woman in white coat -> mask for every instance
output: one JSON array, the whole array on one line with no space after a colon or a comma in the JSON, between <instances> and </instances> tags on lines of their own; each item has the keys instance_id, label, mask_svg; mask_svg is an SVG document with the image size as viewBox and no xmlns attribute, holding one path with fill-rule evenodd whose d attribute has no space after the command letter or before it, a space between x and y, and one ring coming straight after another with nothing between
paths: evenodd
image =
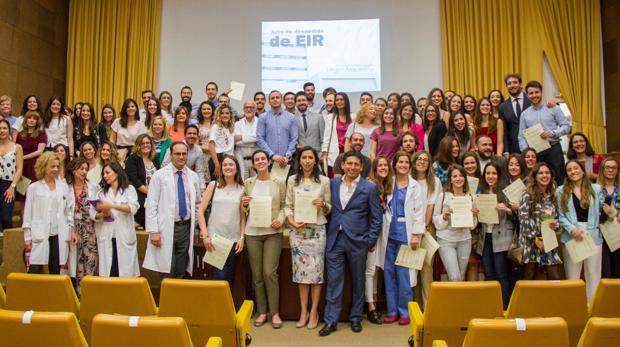
<instances>
[{"instance_id":1,"label":"woman in white coat","mask_svg":"<svg viewBox=\"0 0 620 347\"><path fill-rule=\"evenodd\" d=\"M96 222L95 226L99 256L99 275L107 277L136 277L140 275L137 251L137 238L135 229L134 216L139 207L137 194L120 164L115 161L103 167L103 189L99 192L97 200L90 210L91 216Z\"/></svg>"},{"instance_id":2,"label":"woman in white coat","mask_svg":"<svg viewBox=\"0 0 620 347\"><path fill-rule=\"evenodd\" d=\"M401 245L408 245L415 251L419 246L425 231L425 219L421 196L421 189L417 181L409 175L411 167L410 157L405 151L400 151L395 154L392 164L395 175L393 190L387 198L387 207L385 213L385 221L380 241L377 246L378 250L378 265L384 269L384 279L386 290L387 314L383 323L395 323L398 319L399 325L406 325L410 322L407 305L413 298L412 288L417 284L417 271L394 264Z\"/></svg>"},{"instance_id":3,"label":"woman in white coat","mask_svg":"<svg viewBox=\"0 0 620 347\"><path fill-rule=\"evenodd\" d=\"M61 162L54 152L45 152L36 160L35 169L36 175L39 180L31 184L28 188L24 211L23 224L26 251L30 253L30 260L29 273L42 273L43 265L48 265L50 274L59 274L61 265L66 265L69 249L69 241L74 243L78 240L71 236L74 222L74 201L65 182L58 178Z\"/></svg>"}]
</instances>

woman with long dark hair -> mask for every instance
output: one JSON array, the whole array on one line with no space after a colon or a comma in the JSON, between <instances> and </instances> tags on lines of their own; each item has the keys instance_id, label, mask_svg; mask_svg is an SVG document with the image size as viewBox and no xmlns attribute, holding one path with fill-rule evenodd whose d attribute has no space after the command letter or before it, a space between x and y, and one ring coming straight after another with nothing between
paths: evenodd
<instances>
[{"instance_id":1,"label":"woman with long dark hair","mask_svg":"<svg viewBox=\"0 0 620 347\"><path fill-rule=\"evenodd\" d=\"M101 114L101 118L99 122L96 127L96 131L98 135L100 143L102 143L109 140L113 131L111 126L116 118L116 112L114 108L111 104L105 104L102 108Z\"/></svg>"},{"instance_id":2,"label":"woman with long dark hair","mask_svg":"<svg viewBox=\"0 0 620 347\"><path fill-rule=\"evenodd\" d=\"M73 133L73 123L70 117L66 116L64 112L64 102L62 98L58 96L52 96L48 102L43 117L43 124L46 134L48 142L46 147L49 149L53 148L59 144L65 146L68 151L67 157L69 158L73 157L74 152Z\"/></svg>"},{"instance_id":3,"label":"woman with long dark hair","mask_svg":"<svg viewBox=\"0 0 620 347\"><path fill-rule=\"evenodd\" d=\"M400 147L400 139L403 133L403 131L399 128L394 109L387 107L381 116L381 126L372 131L371 138L371 147L370 159L372 160L378 156L384 156L389 160L391 160Z\"/></svg>"},{"instance_id":4,"label":"woman with long dark hair","mask_svg":"<svg viewBox=\"0 0 620 347\"><path fill-rule=\"evenodd\" d=\"M440 142L447 132L447 126L440 118L440 108L434 104L430 104L425 107L423 117L424 136L423 141L425 151L426 150L434 157L437 153Z\"/></svg>"},{"instance_id":5,"label":"woman with long dark hair","mask_svg":"<svg viewBox=\"0 0 620 347\"><path fill-rule=\"evenodd\" d=\"M116 145L119 150L124 150L121 155L123 162L129 154L138 135L148 132L144 124L140 119L137 102L132 99L126 99L121 107L120 118L114 120L111 126L112 132L110 135L110 141Z\"/></svg>"},{"instance_id":6,"label":"woman with long dark hair","mask_svg":"<svg viewBox=\"0 0 620 347\"><path fill-rule=\"evenodd\" d=\"M76 118L75 128L73 133L74 139L74 145L76 149L81 147L82 143L89 142L95 146L95 151L99 145L100 141L96 128L97 124L96 119L96 113L91 103L83 103L81 109L80 116Z\"/></svg>"},{"instance_id":7,"label":"woman with long dark hair","mask_svg":"<svg viewBox=\"0 0 620 347\"><path fill-rule=\"evenodd\" d=\"M592 182L596 182L597 177L599 173L599 167L604 158L604 155L596 154L586 135L580 132L574 132L569 139L569 144L567 152L567 158L570 160L577 160L585 169L588 177Z\"/></svg>"}]
</instances>

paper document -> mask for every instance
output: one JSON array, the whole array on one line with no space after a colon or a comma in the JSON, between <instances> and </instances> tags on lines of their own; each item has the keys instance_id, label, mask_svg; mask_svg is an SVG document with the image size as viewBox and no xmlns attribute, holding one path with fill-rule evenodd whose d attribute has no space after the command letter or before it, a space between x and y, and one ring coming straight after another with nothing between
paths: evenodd
<instances>
[{"instance_id":1,"label":"paper document","mask_svg":"<svg viewBox=\"0 0 620 347\"><path fill-rule=\"evenodd\" d=\"M433 256L438 249L439 249L439 245L437 242L429 232L426 232L424 235L420 244L420 247L426 250L425 263L430 266L432 266L432 262Z\"/></svg>"},{"instance_id":2,"label":"paper document","mask_svg":"<svg viewBox=\"0 0 620 347\"><path fill-rule=\"evenodd\" d=\"M31 183L31 180L24 176L23 175L16 185L16 190L19 194L24 195L26 194L28 188Z\"/></svg>"},{"instance_id":3,"label":"paper document","mask_svg":"<svg viewBox=\"0 0 620 347\"><path fill-rule=\"evenodd\" d=\"M222 270L233 246L235 243L217 234L211 234L211 239L214 249L210 252L206 251L203 258L203 262L207 263L221 270Z\"/></svg>"},{"instance_id":4,"label":"paper document","mask_svg":"<svg viewBox=\"0 0 620 347\"><path fill-rule=\"evenodd\" d=\"M547 140L540 137L540 136L544 131L543 126L539 123L535 125L524 130L524 135L526 139L528 146L536 150L537 154L545 150L550 148L550 144Z\"/></svg>"},{"instance_id":5,"label":"paper document","mask_svg":"<svg viewBox=\"0 0 620 347\"><path fill-rule=\"evenodd\" d=\"M613 222L607 222L600 225L601 232L611 251L613 252L620 248L620 223L614 218Z\"/></svg>"},{"instance_id":6,"label":"paper document","mask_svg":"<svg viewBox=\"0 0 620 347\"><path fill-rule=\"evenodd\" d=\"M294 210L294 218L296 222L301 222L315 224L317 223L317 215L318 211L316 206L312 204L312 201L317 198L316 193L303 191L299 191L295 193Z\"/></svg>"},{"instance_id":7,"label":"paper document","mask_svg":"<svg viewBox=\"0 0 620 347\"><path fill-rule=\"evenodd\" d=\"M286 181L290 167L290 165L286 165L284 168L280 166L280 164L276 162L274 162L272 166L271 171L270 173L272 177L276 178L281 181L286 182Z\"/></svg>"},{"instance_id":8,"label":"paper document","mask_svg":"<svg viewBox=\"0 0 620 347\"><path fill-rule=\"evenodd\" d=\"M249 205L249 213L248 222L251 227L270 227L272 222L271 209L272 202L271 197L267 196L259 196L251 198Z\"/></svg>"},{"instance_id":9,"label":"paper document","mask_svg":"<svg viewBox=\"0 0 620 347\"><path fill-rule=\"evenodd\" d=\"M565 244L567 250L573 263L577 263L586 259L596 254L597 252L597 248L592 239L590 235L586 232L583 237L582 241L576 241L574 238Z\"/></svg>"},{"instance_id":10,"label":"paper document","mask_svg":"<svg viewBox=\"0 0 620 347\"><path fill-rule=\"evenodd\" d=\"M526 187L522 180L519 178L509 185L503 189L503 192L508 199L511 203L520 203L520 200L523 192L525 191Z\"/></svg>"},{"instance_id":11,"label":"paper document","mask_svg":"<svg viewBox=\"0 0 620 347\"><path fill-rule=\"evenodd\" d=\"M427 251L423 248L419 248L415 251L411 249L409 245L401 245L395 263L397 265L410 268L412 269L421 270L424 263Z\"/></svg>"},{"instance_id":12,"label":"paper document","mask_svg":"<svg viewBox=\"0 0 620 347\"><path fill-rule=\"evenodd\" d=\"M245 84L240 82L232 81L231 80L230 87L231 90L228 95L231 99L235 100L242 101L243 95L245 88Z\"/></svg>"},{"instance_id":13,"label":"paper document","mask_svg":"<svg viewBox=\"0 0 620 347\"><path fill-rule=\"evenodd\" d=\"M554 249L558 247L557 237L555 233L550 226L551 223L557 223L557 220L553 219L546 219L541 222L541 232L543 240L544 246L544 251L549 252Z\"/></svg>"},{"instance_id":14,"label":"paper document","mask_svg":"<svg viewBox=\"0 0 620 347\"><path fill-rule=\"evenodd\" d=\"M479 211L478 216L478 220L480 223L493 224L499 224L499 217L497 209L497 194L479 194L476 199L476 204Z\"/></svg>"},{"instance_id":15,"label":"paper document","mask_svg":"<svg viewBox=\"0 0 620 347\"><path fill-rule=\"evenodd\" d=\"M478 178L471 176L467 176L467 180L469 188L469 193L470 191L473 195L474 194L477 192L479 183L479 178Z\"/></svg>"},{"instance_id":16,"label":"paper document","mask_svg":"<svg viewBox=\"0 0 620 347\"><path fill-rule=\"evenodd\" d=\"M473 214L471 210L472 208L472 199L468 196L453 196L451 200L451 207L453 211L450 218L452 227L465 227L472 228L474 225Z\"/></svg>"}]
</instances>

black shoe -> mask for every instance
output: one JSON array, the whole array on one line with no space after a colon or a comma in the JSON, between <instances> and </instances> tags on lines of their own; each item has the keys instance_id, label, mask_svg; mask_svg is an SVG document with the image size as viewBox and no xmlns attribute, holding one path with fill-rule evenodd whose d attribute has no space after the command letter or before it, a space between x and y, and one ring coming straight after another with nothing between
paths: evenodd
<instances>
[{"instance_id":1,"label":"black shoe","mask_svg":"<svg viewBox=\"0 0 620 347\"><path fill-rule=\"evenodd\" d=\"M321 330L319 331L319 335L322 336L327 336L331 334L333 332L335 332L337 327L336 324L325 324Z\"/></svg>"},{"instance_id":2,"label":"black shoe","mask_svg":"<svg viewBox=\"0 0 620 347\"><path fill-rule=\"evenodd\" d=\"M358 333L362 331L362 326L361 322L351 322L351 329L353 332Z\"/></svg>"},{"instance_id":3,"label":"black shoe","mask_svg":"<svg viewBox=\"0 0 620 347\"><path fill-rule=\"evenodd\" d=\"M381 314L376 310L371 310L373 311L368 311L367 316L368 321L369 321L374 324L381 325L382 323Z\"/></svg>"}]
</instances>

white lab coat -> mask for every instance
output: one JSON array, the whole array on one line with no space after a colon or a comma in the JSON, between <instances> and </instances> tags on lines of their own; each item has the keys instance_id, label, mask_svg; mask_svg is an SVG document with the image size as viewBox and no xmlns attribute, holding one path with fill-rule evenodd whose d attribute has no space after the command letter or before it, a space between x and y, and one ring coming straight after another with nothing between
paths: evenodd
<instances>
[{"instance_id":1,"label":"white lab coat","mask_svg":"<svg viewBox=\"0 0 620 347\"><path fill-rule=\"evenodd\" d=\"M67 270L61 269L61 274L66 274L71 277L75 278L77 273L77 250L76 245L69 243L69 250L67 263L68 267ZM89 181L86 181L88 191L88 195L87 199L90 201L96 199L98 192L100 188L99 186ZM71 196L75 197L72 185L68 185L68 189ZM75 202L74 207L75 209Z\"/></svg>"},{"instance_id":2,"label":"white lab coat","mask_svg":"<svg viewBox=\"0 0 620 347\"><path fill-rule=\"evenodd\" d=\"M410 243L412 234L424 235L425 231L425 217L424 213L425 209L421 195L421 188L415 179L410 176L404 206L407 237L407 242ZM381 234L378 239L376 250L376 265L383 269L384 265L390 226L393 217L390 209L386 209L384 216L384 222ZM411 268L409 272L410 278L410 283L413 288L417 283L417 271ZM389 207L393 196L391 191L387 198L387 203ZM396 185L395 179L393 184Z\"/></svg>"},{"instance_id":3,"label":"white lab coat","mask_svg":"<svg viewBox=\"0 0 620 347\"><path fill-rule=\"evenodd\" d=\"M160 232L161 246L156 248L149 240L144 260L143 267L160 273L170 273L172 261L173 250L174 224L178 201L176 183L177 177L176 173L177 169L170 163L156 172L149 183L149 191L145 205L146 212L145 231L149 233ZM200 193L200 181L198 175L193 171L185 167L189 184L184 189L189 189L190 197L190 206L186 206L191 213L190 231L189 262L186 270L191 274L193 267L193 250L194 230L197 219L196 215Z\"/></svg>"},{"instance_id":4,"label":"white lab coat","mask_svg":"<svg viewBox=\"0 0 620 347\"><path fill-rule=\"evenodd\" d=\"M136 191L134 187L130 185L123 191L118 190L115 196L110 188L106 194L102 188L97 195L98 200L116 204L127 205L130 207L130 213L119 211L112 208L111 213L114 221L110 222L106 222L101 219L95 219L96 211L95 207L91 205L90 212L91 218L95 220L95 227L97 238L97 243L99 258L99 276L108 277L110 273L113 259L113 248L112 239L116 238L119 277L136 277L140 276L137 248L137 239L134 220L134 216L139 208L139 204Z\"/></svg>"},{"instance_id":5,"label":"white lab coat","mask_svg":"<svg viewBox=\"0 0 620 347\"><path fill-rule=\"evenodd\" d=\"M71 239L71 232L74 224L74 198L65 181L60 179L55 179L56 186L53 199L46 198L49 190L44 180L40 180L33 183L28 187L25 204L22 228L29 228L32 244L32 248L30 254L30 264L37 265L47 265L49 261L49 244L48 240L50 236L51 220L55 217L58 228L59 254L59 263L62 265L66 264L69 251L69 246ZM51 215L51 206L57 205L57 212L55 216Z\"/></svg>"},{"instance_id":6,"label":"white lab coat","mask_svg":"<svg viewBox=\"0 0 620 347\"><path fill-rule=\"evenodd\" d=\"M323 142L321 148L321 152L327 153L327 162L328 166L333 166L339 154L339 150L337 130L336 123L337 116L332 113L325 116L325 125L323 138Z\"/></svg>"}]
</instances>

